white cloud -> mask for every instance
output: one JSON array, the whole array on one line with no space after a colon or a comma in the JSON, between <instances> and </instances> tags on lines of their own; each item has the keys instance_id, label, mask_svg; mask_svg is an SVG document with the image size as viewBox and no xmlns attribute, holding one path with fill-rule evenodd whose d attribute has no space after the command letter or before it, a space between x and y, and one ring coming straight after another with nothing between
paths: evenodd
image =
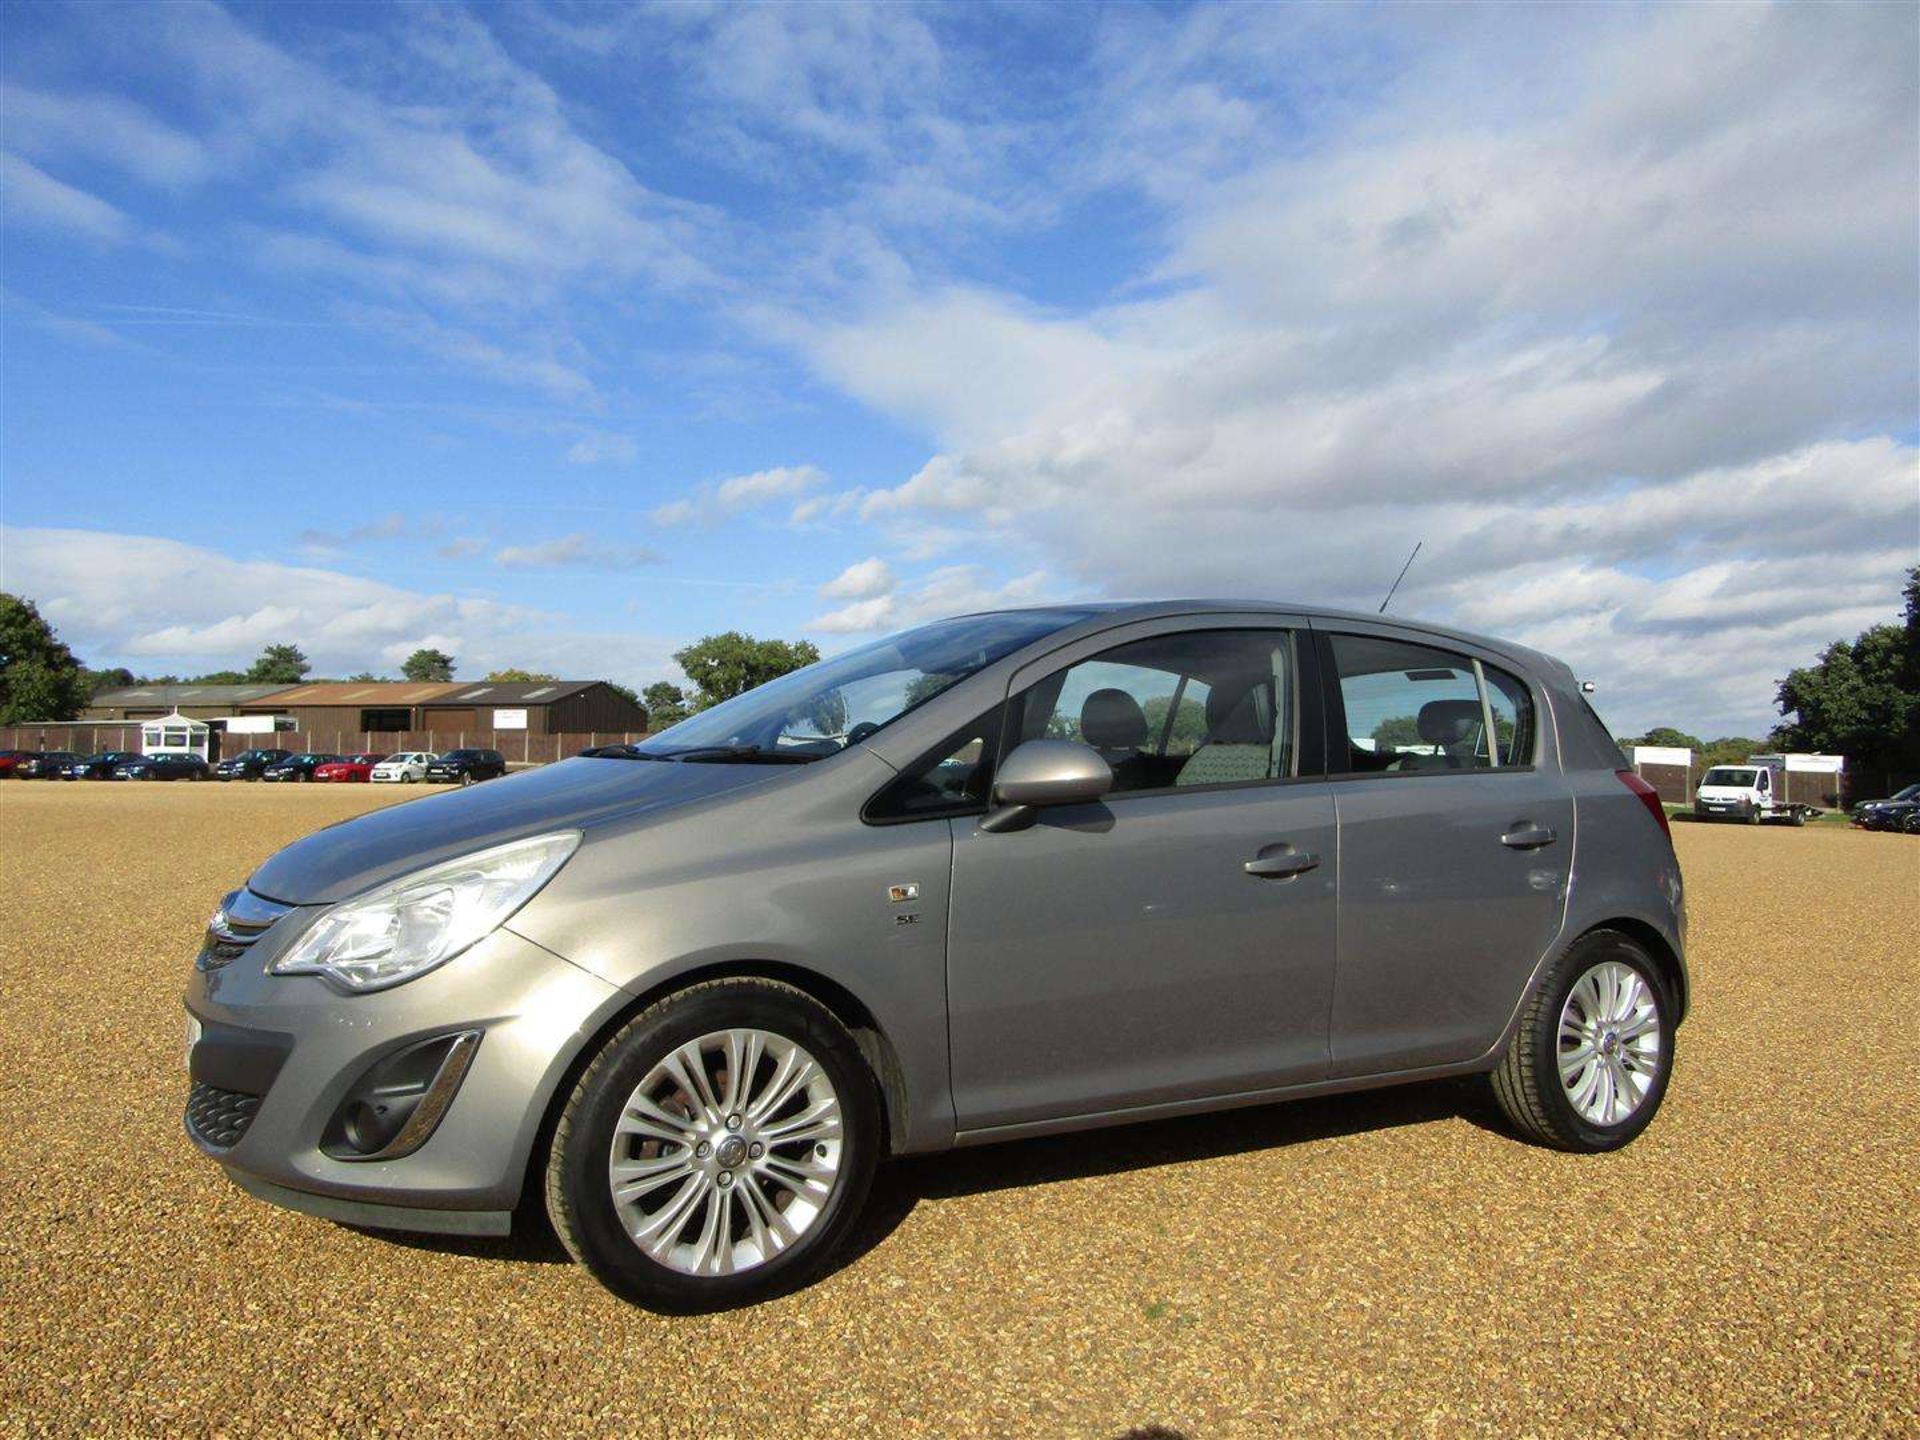
<instances>
[{"instance_id":1,"label":"white cloud","mask_svg":"<svg viewBox=\"0 0 1920 1440\"><path fill-rule=\"evenodd\" d=\"M862 633L892 630L959 614L1038 603L1048 598L1053 588L1048 575L1037 571L999 582L977 565L956 565L936 569L912 583L891 588L813 618L806 628L823 633Z\"/></svg>"},{"instance_id":2,"label":"white cloud","mask_svg":"<svg viewBox=\"0 0 1920 1440\"><path fill-rule=\"evenodd\" d=\"M1830 640L1891 615L1920 531L1920 459L1910 441L1919 324L1915 26L1893 11L1696 8L1605 16L1536 65L1538 90L1506 83L1493 17L1435 16L1470 62L1413 71L1363 121L1330 126L1279 158L1248 141L1244 94L1212 13L1167 27L1165 66L1142 65L1124 92L1137 104L1184 89L1182 155L1205 157L1178 187L1150 186L1170 207L1175 244L1141 297L1064 314L977 287L936 286L797 333L824 374L865 401L937 435L942 446L914 475L862 496L860 514L895 537L955 532L996 553L1028 553L1072 590L1119 596L1239 593L1374 607L1416 539L1427 543L1395 607L1547 644L1606 687L1624 724L1680 719L1695 729L1764 727L1776 678ZM820 618L824 628L891 624L906 608L862 603Z\"/></svg>"},{"instance_id":3,"label":"white cloud","mask_svg":"<svg viewBox=\"0 0 1920 1440\"><path fill-rule=\"evenodd\" d=\"M468 596L420 591L318 567L233 558L203 547L155 537L73 530L0 527L0 573L8 590L30 596L75 652L93 664L126 663L143 670L187 673L248 664L266 644L291 641L305 650L320 675L393 668L423 644L453 652L466 675L512 664L549 670L574 678L613 678L632 685L652 680L669 668L671 652L683 641L646 633L582 633L568 617L539 609Z\"/></svg>"},{"instance_id":4,"label":"white cloud","mask_svg":"<svg viewBox=\"0 0 1920 1440\"><path fill-rule=\"evenodd\" d=\"M203 142L167 124L125 98L108 94L54 95L11 83L5 93L6 131L10 145L50 163L74 155L109 164L135 178L157 186L178 187L206 180L213 171L214 161Z\"/></svg>"},{"instance_id":5,"label":"white cloud","mask_svg":"<svg viewBox=\"0 0 1920 1440\"><path fill-rule=\"evenodd\" d=\"M542 569L575 568L617 570L662 563L660 555L649 548L606 544L585 532L550 539L501 547L491 557L494 564L506 569Z\"/></svg>"},{"instance_id":6,"label":"white cloud","mask_svg":"<svg viewBox=\"0 0 1920 1440\"><path fill-rule=\"evenodd\" d=\"M25 222L75 233L97 242L124 243L134 238L134 227L125 214L111 204L51 176L21 156L0 153L0 191L5 195L4 212L9 222Z\"/></svg>"},{"instance_id":7,"label":"white cloud","mask_svg":"<svg viewBox=\"0 0 1920 1440\"><path fill-rule=\"evenodd\" d=\"M891 567L880 557L870 557L845 568L836 578L822 586L819 593L826 598L861 599L885 594L895 589L898 583Z\"/></svg>"},{"instance_id":8,"label":"white cloud","mask_svg":"<svg viewBox=\"0 0 1920 1440\"><path fill-rule=\"evenodd\" d=\"M775 501L797 497L826 483L826 474L810 464L762 470L700 485L693 495L658 506L650 512L650 519L664 527L700 520L711 523L761 509Z\"/></svg>"},{"instance_id":9,"label":"white cloud","mask_svg":"<svg viewBox=\"0 0 1920 1440\"><path fill-rule=\"evenodd\" d=\"M583 436L568 449L565 457L569 463L583 465L602 463L630 463L638 456L637 444L631 436L601 432L591 432Z\"/></svg>"}]
</instances>

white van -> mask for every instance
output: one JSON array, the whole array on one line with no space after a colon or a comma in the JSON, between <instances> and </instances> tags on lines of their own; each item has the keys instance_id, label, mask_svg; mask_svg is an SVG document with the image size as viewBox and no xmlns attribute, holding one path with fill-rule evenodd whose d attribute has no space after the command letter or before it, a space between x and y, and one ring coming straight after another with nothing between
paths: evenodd
<instances>
[{"instance_id":1,"label":"white van","mask_svg":"<svg viewBox=\"0 0 1920 1440\"><path fill-rule=\"evenodd\" d=\"M1780 760L1770 757L1755 757L1742 764L1713 766L1706 772L1696 792L1694 807L1698 819L1731 819L1754 825L1766 819L1784 820L1796 826L1804 825L1807 818L1821 813L1817 808L1787 801L1785 766Z\"/></svg>"}]
</instances>

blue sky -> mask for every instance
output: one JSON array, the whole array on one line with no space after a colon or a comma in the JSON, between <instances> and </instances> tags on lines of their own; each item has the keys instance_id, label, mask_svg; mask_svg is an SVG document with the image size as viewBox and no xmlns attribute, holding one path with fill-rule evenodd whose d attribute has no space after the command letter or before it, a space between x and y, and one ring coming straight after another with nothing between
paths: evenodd
<instances>
[{"instance_id":1,"label":"blue sky","mask_svg":"<svg viewBox=\"0 0 1920 1440\"><path fill-rule=\"evenodd\" d=\"M451 649L466 675L509 664L648 683L687 639L729 627L841 645L955 610L1043 599L1233 592L1372 607L1415 540L1427 542L1395 608L1532 640L1598 680L1614 722L1755 731L1769 722L1773 679L1829 641L1889 615L1920 543L1918 20L1912 8L1211 7L11 5L0 11L4 451L0 449L0 584L35 598L89 663L183 672L243 663L269 641L295 639L326 672L390 668L420 643Z\"/></svg>"}]
</instances>

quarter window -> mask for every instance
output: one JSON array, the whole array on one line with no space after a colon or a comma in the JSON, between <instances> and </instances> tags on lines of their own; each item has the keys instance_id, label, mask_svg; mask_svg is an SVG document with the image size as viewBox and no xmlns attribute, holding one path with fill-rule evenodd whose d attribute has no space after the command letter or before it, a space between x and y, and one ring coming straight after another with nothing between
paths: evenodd
<instances>
[{"instance_id":1,"label":"quarter window","mask_svg":"<svg viewBox=\"0 0 1920 1440\"><path fill-rule=\"evenodd\" d=\"M1258 782L1293 775L1294 719L1291 635L1284 631L1226 630L1174 634L1135 641L1048 676L1014 699L1014 743L1040 738L1074 739L1099 751L1115 772L1115 794L1191 786Z\"/></svg>"},{"instance_id":2,"label":"quarter window","mask_svg":"<svg viewBox=\"0 0 1920 1440\"><path fill-rule=\"evenodd\" d=\"M1003 707L998 706L941 743L933 752L908 768L870 802L865 817L873 821L909 820L984 810L993 761L1002 723Z\"/></svg>"},{"instance_id":3,"label":"quarter window","mask_svg":"<svg viewBox=\"0 0 1920 1440\"><path fill-rule=\"evenodd\" d=\"M1497 763L1502 766L1528 766L1534 761L1536 730L1535 709L1527 686L1517 678L1501 670L1483 664L1482 670L1487 682L1488 699L1494 718L1497 747Z\"/></svg>"}]
</instances>

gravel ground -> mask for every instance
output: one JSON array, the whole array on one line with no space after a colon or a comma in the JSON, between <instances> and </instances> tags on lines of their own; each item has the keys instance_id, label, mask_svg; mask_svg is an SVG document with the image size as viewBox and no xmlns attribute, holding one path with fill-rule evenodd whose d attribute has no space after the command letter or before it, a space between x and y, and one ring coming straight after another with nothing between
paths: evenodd
<instances>
[{"instance_id":1,"label":"gravel ground","mask_svg":"<svg viewBox=\"0 0 1920 1440\"><path fill-rule=\"evenodd\" d=\"M1429 1086L965 1152L892 1166L858 1257L810 1290L741 1314L663 1320L613 1301L546 1239L407 1243L283 1212L242 1196L182 1137L182 975L213 900L283 842L411 790L15 783L0 787L0 1071L10 1123L0 1144L0 1425L13 1432L379 1433L418 1429L762 1437L786 1435L1116 1436L1155 1425L1188 1437L1291 1435L1360 1428L1427 1433L1916 1432L1916 1193L1920 840L1844 831L1675 826L1691 887L1697 998L1665 1112L1643 1139L1620 1155L1581 1159L1530 1148L1502 1135L1472 1086Z\"/></svg>"}]
</instances>

